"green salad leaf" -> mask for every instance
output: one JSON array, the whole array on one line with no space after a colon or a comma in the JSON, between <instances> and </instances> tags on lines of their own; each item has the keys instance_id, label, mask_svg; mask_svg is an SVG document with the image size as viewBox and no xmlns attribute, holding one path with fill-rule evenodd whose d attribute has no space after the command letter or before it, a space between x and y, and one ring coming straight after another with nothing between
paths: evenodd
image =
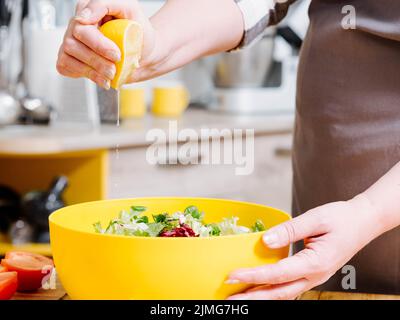
<instances>
[{"instance_id":1,"label":"green salad leaf","mask_svg":"<svg viewBox=\"0 0 400 320\"><path fill-rule=\"evenodd\" d=\"M147 231L148 235L148 236L153 237L157 237L162 231L166 226L162 223L152 223L148 224L148 228L149 227Z\"/></svg>"},{"instance_id":2,"label":"green salad leaf","mask_svg":"<svg viewBox=\"0 0 400 320\"><path fill-rule=\"evenodd\" d=\"M187 215L191 215L194 219L198 219L198 220L202 219L202 214L198 209L196 206L189 206L184 210L184 214Z\"/></svg>"}]
</instances>

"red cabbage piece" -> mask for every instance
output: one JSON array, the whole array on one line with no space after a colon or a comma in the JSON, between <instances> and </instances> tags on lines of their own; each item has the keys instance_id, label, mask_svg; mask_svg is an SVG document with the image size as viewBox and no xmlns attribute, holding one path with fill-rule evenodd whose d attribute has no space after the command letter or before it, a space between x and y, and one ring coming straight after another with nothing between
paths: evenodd
<instances>
[{"instance_id":1,"label":"red cabbage piece","mask_svg":"<svg viewBox=\"0 0 400 320\"><path fill-rule=\"evenodd\" d=\"M180 226L175 228L171 230L164 231L160 233L159 237L198 237L198 235L196 235L192 228L185 224L181 224Z\"/></svg>"}]
</instances>

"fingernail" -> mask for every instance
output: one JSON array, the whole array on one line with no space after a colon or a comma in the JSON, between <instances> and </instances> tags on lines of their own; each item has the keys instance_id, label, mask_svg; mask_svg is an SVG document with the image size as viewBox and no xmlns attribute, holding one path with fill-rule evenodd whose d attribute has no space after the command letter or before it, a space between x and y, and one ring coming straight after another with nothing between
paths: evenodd
<instances>
[{"instance_id":1,"label":"fingernail","mask_svg":"<svg viewBox=\"0 0 400 320\"><path fill-rule=\"evenodd\" d=\"M225 281L225 284L237 284L241 283L240 280L234 279L229 279Z\"/></svg>"},{"instance_id":2,"label":"fingernail","mask_svg":"<svg viewBox=\"0 0 400 320\"><path fill-rule=\"evenodd\" d=\"M111 88L111 84L110 81L106 80L105 79L103 83L103 87L105 90L109 90Z\"/></svg>"},{"instance_id":3,"label":"fingernail","mask_svg":"<svg viewBox=\"0 0 400 320\"><path fill-rule=\"evenodd\" d=\"M107 52L107 57L110 59L114 62L119 62L121 60L121 56L120 53L113 50L111 50Z\"/></svg>"},{"instance_id":4,"label":"fingernail","mask_svg":"<svg viewBox=\"0 0 400 320\"><path fill-rule=\"evenodd\" d=\"M271 248L273 248L277 246L279 241L278 235L274 232L268 232L263 235L263 239L264 243L268 245Z\"/></svg>"},{"instance_id":5,"label":"fingernail","mask_svg":"<svg viewBox=\"0 0 400 320\"><path fill-rule=\"evenodd\" d=\"M91 16L91 10L88 8L86 8L80 12L77 17L78 19L82 19L85 20L90 18Z\"/></svg>"},{"instance_id":6,"label":"fingernail","mask_svg":"<svg viewBox=\"0 0 400 320\"><path fill-rule=\"evenodd\" d=\"M107 78L112 80L113 78L114 80L115 74L115 70L110 68L111 69L106 69L105 74Z\"/></svg>"}]
</instances>

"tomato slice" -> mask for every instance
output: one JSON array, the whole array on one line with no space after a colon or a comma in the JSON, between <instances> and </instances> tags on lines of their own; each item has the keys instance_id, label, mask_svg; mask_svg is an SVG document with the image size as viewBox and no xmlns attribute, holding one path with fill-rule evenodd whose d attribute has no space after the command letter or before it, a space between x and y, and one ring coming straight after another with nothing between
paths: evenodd
<instances>
[{"instance_id":1,"label":"tomato slice","mask_svg":"<svg viewBox=\"0 0 400 320\"><path fill-rule=\"evenodd\" d=\"M6 253L5 260L12 260L13 264L21 268L27 269L38 270L38 269L42 270L44 266L54 266L52 259L46 257L42 255L34 253L21 251L11 251Z\"/></svg>"},{"instance_id":2,"label":"tomato slice","mask_svg":"<svg viewBox=\"0 0 400 320\"><path fill-rule=\"evenodd\" d=\"M0 266L0 273L7 272L7 268L2 266L1 264Z\"/></svg>"},{"instance_id":3,"label":"tomato slice","mask_svg":"<svg viewBox=\"0 0 400 320\"><path fill-rule=\"evenodd\" d=\"M8 300L12 298L12 297L15 293L17 289L18 283L17 273L15 272L3 272L1 273L0 274L0 300Z\"/></svg>"},{"instance_id":4,"label":"tomato slice","mask_svg":"<svg viewBox=\"0 0 400 320\"><path fill-rule=\"evenodd\" d=\"M17 272L18 276L18 290L23 292L28 291L34 291L42 287L42 282L45 277L52 272L54 265L52 260L44 256L37 254L26 252L17 251L7 252L5 259L1 260L1 265L9 271L13 271Z\"/></svg>"}]
</instances>

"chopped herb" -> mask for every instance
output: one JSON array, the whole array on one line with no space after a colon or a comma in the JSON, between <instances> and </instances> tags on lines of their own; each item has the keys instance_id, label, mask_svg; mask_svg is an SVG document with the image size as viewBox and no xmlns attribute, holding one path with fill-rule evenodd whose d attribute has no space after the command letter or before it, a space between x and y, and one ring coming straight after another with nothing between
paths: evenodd
<instances>
[{"instance_id":1,"label":"chopped herb","mask_svg":"<svg viewBox=\"0 0 400 320\"><path fill-rule=\"evenodd\" d=\"M221 234L221 230L217 224L211 224L209 225L210 231L210 236L219 236Z\"/></svg>"},{"instance_id":2,"label":"chopped herb","mask_svg":"<svg viewBox=\"0 0 400 320\"><path fill-rule=\"evenodd\" d=\"M103 233L102 227L100 222L96 222L98 223L94 223L93 226L95 230L95 232L99 233Z\"/></svg>"},{"instance_id":3,"label":"chopped herb","mask_svg":"<svg viewBox=\"0 0 400 320\"><path fill-rule=\"evenodd\" d=\"M147 210L147 208L143 206L132 206L131 209L132 211L137 212L143 212Z\"/></svg>"},{"instance_id":4,"label":"chopped herb","mask_svg":"<svg viewBox=\"0 0 400 320\"><path fill-rule=\"evenodd\" d=\"M116 232L115 224L117 224L117 221L113 220L109 222L109 224L105 231L105 233L112 234L112 233L116 233Z\"/></svg>"},{"instance_id":5,"label":"chopped herb","mask_svg":"<svg viewBox=\"0 0 400 320\"><path fill-rule=\"evenodd\" d=\"M145 224L149 223L149 220L147 216L141 216L143 217L138 217L136 221L138 223L147 223Z\"/></svg>"},{"instance_id":6,"label":"chopped herb","mask_svg":"<svg viewBox=\"0 0 400 320\"><path fill-rule=\"evenodd\" d=\"M164 213L165 214L153 215L154 222L159 223L163 223L167 221L168 214Z\"/></svg>"},{"instance_id":7,"label":"chopped herb","mask_svg":"<svg viewBox=\"0 0 400 320\"><path fill-rule=\"evenodd\" d=\"M255 223L253 227L251 228L253 232L258 232L265 231L266 229L263 222L262 221L258 219Z\"/></svg>"}]
</instances>

